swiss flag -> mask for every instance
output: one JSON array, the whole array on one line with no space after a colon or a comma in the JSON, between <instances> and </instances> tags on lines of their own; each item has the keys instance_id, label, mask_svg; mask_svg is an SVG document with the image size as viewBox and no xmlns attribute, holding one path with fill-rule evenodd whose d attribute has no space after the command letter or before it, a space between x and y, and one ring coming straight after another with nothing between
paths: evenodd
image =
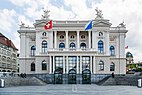
<instances>
[{"instance_id":1,"label":"swiss flag","mask_svg":"<svg viewBox=\"0 0 142 95\"><path fill-rule=\"evenodd\" d=\"M49 21L49 23L48 21L44 27L45 30L47 30L52 28L52 20Z\"/></svg>"}]
</instances>

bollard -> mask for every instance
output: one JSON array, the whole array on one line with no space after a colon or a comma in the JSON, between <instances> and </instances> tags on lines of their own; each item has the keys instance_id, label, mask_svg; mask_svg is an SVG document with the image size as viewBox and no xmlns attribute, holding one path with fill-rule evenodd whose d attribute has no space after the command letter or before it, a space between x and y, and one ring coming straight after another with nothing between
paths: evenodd
<instances>
[{"instance_id":1,"label":"bollard","mask_svg":"<svg viewBox=\"0 0 142 95\"><path fill-rule=\"evenodd\" d=\"M141 79L138 79L138 87L141 88L142 87L141 83Z\"/></svg>"},{"instance_id":2,"label":"bollard","mask_svg":"<svg viewBox=\"0 0 142 95\"><path fill-rule=\"evenodd\" d=\"M0 82L0 87L3 88L5 87L5 83L4 79L1 79Z\"/></svg>"}]
</instances>

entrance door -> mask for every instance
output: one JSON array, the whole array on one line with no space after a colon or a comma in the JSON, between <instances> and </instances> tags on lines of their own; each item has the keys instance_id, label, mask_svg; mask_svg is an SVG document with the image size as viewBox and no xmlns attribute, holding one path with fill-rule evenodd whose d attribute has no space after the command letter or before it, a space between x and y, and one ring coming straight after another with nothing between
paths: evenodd
<instances>
[{"instance_id":1,"label":"entrance door","mask_svg":"<svg viewBox=\"0 0 142 95\"><path fill-rule=\"evenodd\" d=\"M71 84L76 84L76 70L72 69L70 71L69 69L68 79L68 83Z\"/></svg>"},{"instance_id":2,"label":"entrance door","mask_svg":"<svg viewBox=\"0 0 142 95\"><path fill-rule=\"evenodd\" d=\"M82 84L91 84L91 73L89 69L86 69L82 71Z\"/></svg>"},{"instance_id":3,"label":"entrance door","mask_svg":"<svg viewBox=\"0 0 142 95\"><path fill-rule=\"evenodd\" d=\"M62 84L63 83L62 76L62 71L58 70L55 70L54 75L54 84Z\"/></svg>"}]
</instances>

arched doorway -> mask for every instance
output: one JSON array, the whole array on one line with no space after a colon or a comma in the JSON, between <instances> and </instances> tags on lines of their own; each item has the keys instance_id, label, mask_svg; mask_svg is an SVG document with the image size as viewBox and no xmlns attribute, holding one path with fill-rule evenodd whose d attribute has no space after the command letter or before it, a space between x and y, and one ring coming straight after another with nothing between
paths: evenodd
<instances>
[{"instance_id":1,"label":"arched doorway","mask_svg":"<svg viewBox=\"0 0 142 95\"><path fill-rule=\"evenodd\" d=\"M54 84L62 84L63 83L62 76L62 71L58 69L54 71Z\"/></svg>"},{"instance_id":2,"label":"arched doorway","mask_svg":"<svg viewBox=\"0 0 142 95\"><path fill-rule=\"evenodd\" d=\"M86 69L82 71L82 84L91 84L91 73L89 69Z\"/></svg>"},{"instance_id":3,"label":"arched doorway","mask_svg":"<svg viewBox=\"0 0 142 95\"><path fill-rule=\"evenodd\" d=\"M74 69L70 69L68 75L68 83L71 84L76 84L76 70Z\"/></svg>"}]
</instances>

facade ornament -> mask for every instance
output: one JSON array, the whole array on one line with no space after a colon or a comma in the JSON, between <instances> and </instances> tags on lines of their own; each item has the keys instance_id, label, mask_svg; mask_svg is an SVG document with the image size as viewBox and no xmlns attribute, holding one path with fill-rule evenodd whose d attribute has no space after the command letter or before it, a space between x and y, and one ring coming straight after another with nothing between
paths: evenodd
<instances>
[{"instance_id":1,"label":"facade ornament","mask_svg":"<svg viewBox=\"0 0 142 95\"><path fill-rule=\"evenodd\" d=\"M126 27L125 23L124 25L124 19L123 22L119 24L119 27Z\"/></svg>"},{"instance_id":2,"label":"facade ornament","mask_svg":"<svg viewBox=\"0 0 142 95\"><path fill-rule=\"evenodd\" d=\"M95 9L97 13L96 15L97 15L96 19L103 19L103 17L102 10L100 10L97 8Z\"/></svg>"},{"instance_id":3,"label":"facade ornament","mask_svg":"<svg viewBox=\"0 0 142 95\"><path fill-rule=\"evenodd\" d=\"M95 9L97 13L96 16L97 14L97 18L103 18L102 10L99 10L98 8Z\"/></svg>"},{"instance_id":4,"label":"facade ornament","mask_svg":"<svg viewBox=\"0 0 142 95\"><path fill-rule=\"evenodd\" d=\"M24 24L21 20L21 24L18 25L21 27L25 27L25 22Z\"/></svg>"},{"instance_id":5,"label":"facade ornament","mask_svg":"<svg viewBox=\"0 0 142 95\"><path fill-rule=\"evenodd\" d=\"M50 17L49 12L51 11L47 10L44 10L43 8L44 15L42 15L42 19L49 19L49 15Z\"/></svg>"}]
</instances>

